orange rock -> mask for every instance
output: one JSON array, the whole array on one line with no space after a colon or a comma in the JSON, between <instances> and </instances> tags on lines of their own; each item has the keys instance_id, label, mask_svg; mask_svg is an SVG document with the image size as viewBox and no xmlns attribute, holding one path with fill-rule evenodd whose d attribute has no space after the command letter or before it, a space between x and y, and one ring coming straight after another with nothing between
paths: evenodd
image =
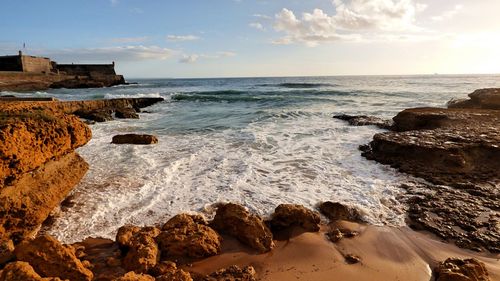
<instances>
[{"instance_id":1,"label":"orange rock","mask_svg":"<svg viewBox=\"0 0 500 281\"><path fill-rule=\"evenodd\" d=\"M156 281L193 281L190 274L189 273L177 268L176 264L172 262L163 262L159 264L158 264L152 272L156 277Z\"/></svg>"},{"instance_id":2,"label":"orange rock","mask_svg":"<svg viewBox=\"0 0 500 281\"><path fill-rule=\"evenodd\" d=\"M204 281L256 281L256 274L255 270L252 266L248 266L242 269L237 266L232 266L215 272L204 278Z\"/></svg>"},{"instance_id":3,"label":"orange rock","mask_svg":"<svg viewBox=\"0 0 500 281\"><path fill-rule=\"evenodd\" d=\"M230 203L221 205L218 208L214 219L211 224L216 230L235 237L243 243L261 252L268 252L274 247L273 236L271 232L260 217L249 213L243 206Z\"/></svg>"},{"instance_id":4,"label":"orange rock","mask_svg":"<svg viewBox=\"0 0 500 281\"><path fill-rule=\"evenodd\" d=\"M436 281L490 281L485 265L481 262L475 259L468 259L462 260L460 259L450 258L445 261L441 263L436 267L434 271L436 276Z\"/></svg>"},{"instance_id":5,"label":"orange rock","mask_svg":"<svg viewBox=\"0 0 500 281\"><path fill-rule=\"evenodd\" d=\"M126 134L124 135L117 135L112 138L112 143L115 144L134 144L143 145L154 144L158 143L158 140L156 136L150 135L127 134Z\"/></svg>"},{"instance_id":6,"label":"orange rock","mask_svg":"<svg viewBox=\"0 0 500 281\"><path fill-rule=\"evenodd\" d=\"M201 258L215 255L219 253L222 239L218 233L211 228L205 225L200 223L199 216L192 216L185 214L180 214L169 220L162 228L162 233L157 237L157 241L160 247L162 258L169 257Z\"/></svg>"},{"instance_id":7,"label":"orange rock","mask_svg":"<svg viewBox=\"0 0 500 281\"><path fill-rule=\"evenodd\" d=\"M68 279L74 281L89 281L93 279L93 274L89 269L85 268L80 260L76 258L74 247L63 245L53 237L49 236L41 236L31 241L22 243L16 247L15 252L16 258L20 261L28 262L37 272L43 276L49 277L56 276L64 279Z\"/></svg>"},{"instance_id":8,"label":"orange rock","mask_svg":"<svg viewBox=\"0 0 500 281\"><path fill-rule=\"evenodd\" d=\"M0 240L0 267L4 264L8 262L14 258L14 250L15 248L12 240Z\"/></svg>"},{"instance_id":9,"label":"orange rock","mask_svg":"<svg viewBox=\"0 0 500 281\"><path fill-rule=\"evenodd\" d=\"M132 271L119 278L112 280L115 281L155 281L155 278L149 275L142 274L138 274Z\"/></svg>"},{"instance_id":10,"label":"orange rock","mask_svg":"<svg viewBox=\"0 0 500 281\"><path fill-rule=\"evenodd\" d=\"M39 274L35 272L33 268L29 263L23 262L14 262L7 265L1 273L0 276L0 281L61 281L61 278L54 277L42 278Z\"/></svg>"},{"instance_id":11,"label":"orange rock","mask_svg":"<svg viewBox=\"0 0 500 281\"><path fill-rule=\"evenodd\" d=\"M123 266L126 270L133 271L137 273L147 273L150 269L154 268L160 256L158 246L155 241L155 238L148 235L140 232L132 237L131 241L131 245L130 249L123 260Z\"/></svg>"},{"instance_id":12,"label":"orange rock","mask_svg":"<svg viewBox=\"0 0 500 281\"><path fill-rule=\"evenodd\" d=\"M270 222L273 229L278 229L276 230L287 228L293 226L298 226L302 227L305 231L315 232L319 231L320 227L320 217L319 213L308 209L303 206L299 205L289 204L281 204L276 208L274 213Z\"/></svg>"}]
</instances>

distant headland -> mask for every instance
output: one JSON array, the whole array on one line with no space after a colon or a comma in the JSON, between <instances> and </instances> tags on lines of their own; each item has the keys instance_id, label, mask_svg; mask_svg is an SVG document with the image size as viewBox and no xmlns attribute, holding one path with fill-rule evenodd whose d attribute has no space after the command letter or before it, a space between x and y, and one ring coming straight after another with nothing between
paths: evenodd
<instances>
[{"instance_id":1,"label":"distant headland","mask_svg":"<svg viewBox=\"0 0 500 281\"><path fill-rule=\"evenodd\" d=\"M115 71L115 63L107 64L59 64L49 58L25 55L21 51L16 55L4 56L0 56L0 91L26 91L43 90L51 88L91 88L108 87L116 85L125 84L125 78L121 75L117 75Z\"/></svg>"}]
</instances>

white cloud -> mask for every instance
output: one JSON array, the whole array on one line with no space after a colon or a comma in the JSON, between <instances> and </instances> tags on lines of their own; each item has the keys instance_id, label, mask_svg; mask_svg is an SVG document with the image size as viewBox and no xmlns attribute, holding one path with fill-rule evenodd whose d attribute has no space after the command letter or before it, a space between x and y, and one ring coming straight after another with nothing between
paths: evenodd
<instances>
[{"instance_id":1,"label":"white cloud","mask_svg":"<svg viewBox=\"0 0 500 281\"><path fill-rule=\"evenodd\" d=\"M180 63L195 63L199 61L201 59L219 59L228 57L232 57L236 56L236 53L227 51L222 51L221 52L217 52L217 53L212 55L202 54L184 54L179 60Z\"/></svg>"},{"instance_id":2,"label":"white cloud","mask_svg":"<svg viewBox=\"0 0 500 281\"><path fill-rule=\"evenodd\" d=\"M453 8L453 9L446 11L442 14L441 15L432 17L432 20L437 21L443 21L448 20L452 18L457 14L463 9L463 5L455 5Z\"/></svg>"},{"instance_id":3,"label":"white cloud","mask_svg":"<svg viewBox=\"0 0 500 281\"><path fill-rule=\"evenodd\" d=\"M150 39L148 38L150 37L144 36L140 37L130 37L114 38L110 39L110 42L115 43L123 44L132 43L141 43L146 41Z\"/></svg>"},{"instance_id":4,"label":"white cloud","mask_svg":"<svg viewBox=\"0 0 500 281\"><path fill-rule=\"evenodd\" d=\"M174 54L173 50L156 46L125 46L123 47L113 47L91 48L62 49L50 50L40 50L34 51L36 54L50 57L60 62L72 62L107 61L105 62L114 61L130 61L153 60L164 60L169 58Z\"/></svg>"},{"instance_id":5,"label":"white cloud","mask_svg":"<svg viewBox=\"0 0 500 281\"><path fill-rule=\"evenodd\" d=\"M300 42L310 46L315 46L322 42L327 42L344 40L357 41L361 40L366 36L371 38L375 34L380 34L384 35L392 33L409 32L415 33L425 31L416 25L416 15L426 9L427 5L419 3L415 3L414 0L334 0L332 2L336 9L336 13L330 16L321 9L315 9L310 13L303 13L300 18L296 16L294 12L285 8L275 15L274 28L276 31L286 34L283 37L273 40L273 44L288 44Z\"/></svg>"},{"instance_id":6,"label":"white cloud","mask_svg":"<svg viewBox=\"0 0 500 281\"><path fill-rule=\"evenodd\" d=\"M192 41L199 40L200 38L194 35L168 35L167 38L167 40L173 42L177 42Z\"/></svg>"},{"instance_id":7,"label":"white cloud","mask_svg":"<svg viewBox=\"0 0 500 281\"><path fill-rule=\"evenodd\" d=\"M260 14L254 14L253 17L254 17L267 20L271 20L272 18L271 16Z\"/></svg>"},{"instance_id":8,"label":"white cloud","mask_svg":"<svg viewBox=\"0 0 500 281\"><path fill-rule=\"evenodd\" d=\"M252 22L254 23L250 23L249 26L258 30L264 31L265 29L265 28L261 23L257 22Z\"/></svg>"}]
</instances>

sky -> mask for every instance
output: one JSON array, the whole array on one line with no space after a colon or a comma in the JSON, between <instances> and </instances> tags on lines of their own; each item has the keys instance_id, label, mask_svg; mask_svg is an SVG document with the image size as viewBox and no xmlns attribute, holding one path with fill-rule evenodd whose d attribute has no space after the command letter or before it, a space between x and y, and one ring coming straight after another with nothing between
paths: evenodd
<instances>
[{"instance_id":1,"label":"sky","mask_svg":"<svg viewBox=\"0 0 500 281\"><path fill-rule=\"evenodd\" d=\"M109 63L115 60L118 72L129 78L233 77L357 75L452 74L500 74L500 0L494 0L233 0L35 0L0 0L0 55L14 54L26 44L25 53L49 57L61 63Z\"/></svg>"}]
</instances>

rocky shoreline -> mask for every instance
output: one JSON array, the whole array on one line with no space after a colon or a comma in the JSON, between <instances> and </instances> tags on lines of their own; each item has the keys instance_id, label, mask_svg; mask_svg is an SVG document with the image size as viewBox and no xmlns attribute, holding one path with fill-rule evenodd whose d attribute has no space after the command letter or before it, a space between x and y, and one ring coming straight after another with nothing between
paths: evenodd
<instances>
[{"instance_id":1,"label":"rocky shoreline","mask_svg":"<svg viewBox=\"0 0 500 281\"><path fill-rule=\"evenodd\" d=\"M87 171L88 165L74 150L90 141L92 131L78 117L100 122L108 121L114 118L139 118L140 109L163 100L147 98L65 102L53 101L27 102L1 101L0 146L0 280L289 280L274 279L294 272L295 264L287 270L254 261L287 252L286 243L299 244L293 251L304 251L305 238L316 247L330 249L332 253L319 251L327 256L333 253L342 257L342 265L338 265L339 275L355 277L352 266L381 263L377 259L398 259L398 253L381 254L379 250L362 250L353 246L349 240L368 246L372 239L398 247L412 259L418 259L420 264L436 268L433 276L437 281L454 280L495 280L500 277L500 267L492 266L500 251L500 192L500 109L496 103L500 93L497 89L485 89L471 94L471 101L454 102L450 109L426 108L405 110L396 116L393 122L365 116L336 116L355 125L377 125L392 131L375 135L373 141L360 149L366 158L391 166L425 180L417 185L405 185L409 224L413 229L430 231L442 239L455 242L459 247L485 252L481 255L466 252L431 242L406 230L381 229L359 224L360 215L354 210L335 202L324 202L318 208L329 222L322 222L320 212L297 205L284 204L277 207L273 215L267 220L248 212L244 207L230 203L217 205L214 219L208 223L201 215L180 214L159 225L146 227L126 226L120 228L115 240L91 239L71 245L64 245L50 236L37 236L37 232L52 210L62 202ZM447 249L442 252L475 259L446 259L452 256L427 257L436 253L426 248L429 243ZM154 136L129 136L118 143L156 143ZM213 261L231 255L238 256L241 251L251 255L231 264ZM358 278L344 280L373 280L366 267L357 267ZM401 273L384 263L389 269L383 271L388 280ZM330 280L324 268L315 280ZM387 240L387 231L394 234L398 242ZM358 250L362 255L345 249ZM295 276L310 276L303 272Z\"/></svg>"}]
</instances>

